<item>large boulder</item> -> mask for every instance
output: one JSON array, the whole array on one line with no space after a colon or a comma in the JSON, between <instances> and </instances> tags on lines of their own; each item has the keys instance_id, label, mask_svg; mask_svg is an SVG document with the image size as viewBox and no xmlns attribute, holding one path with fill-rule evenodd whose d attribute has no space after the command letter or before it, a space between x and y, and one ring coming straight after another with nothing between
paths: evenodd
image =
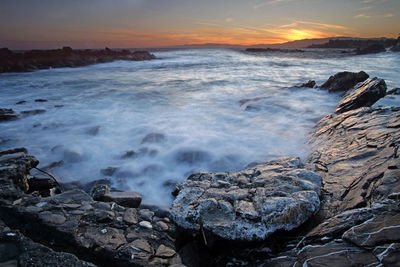
<instances>
[{"instance_id":1,"label":"large boulder","mask_svg":"<svg viewBox=\"0 0 400 267\"><path fill-rule=\"evenodd\" d=\"M340 72L332 76L330 76L328 80L320 86L321 89L325 89L329 91L330 92L341 92L346 91L350 89L360 82L362 82L369 78L369 75L363 71L361 71L357 73L351 72Z\"/></svg>"},{"instance_id":2,"label":"large boulder","mask_svg":"<svg viewBox=\"0 0 400 267\"><path fill-rule=\"evenodd\" d=\"M337 113L342 113L350 110L355 109L362 107L369 107L373 105L378 100L386 95L387 86L384 80L374 77L376 78L369 79L356 85L355 87L348 91L340 102L338 106L335 111Z\"/></svg>"},{"instance_id":3,"label":"large boulder","mask_svg":"<svg viewBox=\"0 0 400 267\"><path fill-rule=\"evenodd\" d=\"M177 186L177 196L172 205L171 211L173 219L179 226L187 229L198 230L202 228L220 237L230 240L256 240L263 239L278 230L290 230L299 226L318 211L320 202L319 197L321 185L321 177L312 172L302 169L299 158L286 158L265 163L243 171L228 173L200 173L191 175L187 180Z\"/></svg>"}]
</instances>

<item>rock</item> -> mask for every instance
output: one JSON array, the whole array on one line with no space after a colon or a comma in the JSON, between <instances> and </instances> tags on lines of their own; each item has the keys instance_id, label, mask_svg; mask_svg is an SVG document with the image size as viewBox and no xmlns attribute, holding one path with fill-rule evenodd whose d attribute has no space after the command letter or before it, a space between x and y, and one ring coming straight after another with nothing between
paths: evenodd
<instances>
[{"instance_id":1,"label":"rock","mask_svg":"<svg viewBox=\"0 0 400 267\"><path fill-rule=\"evenodd\" d=\"M317 83L313 80L310 80L300 85L300 87L309 88L314 88L316 84Z\"/></svg>"},{"instance_id":2,"label":"rock","mask_svg":"<svg viewBox=\"0 0 400 267\"><path fill-rule=\"evenodd\" d=\"M140 224L139 225L144 228L148 229L152 229L153 228L151 223L147 221L142 221L138 223Z\"/></svg>"},{"instance_id":3,"label":"rock","mask_svg":"<svg viewBox=\"0 0 400 267\"><path fill-rule=\"evenodd\" d=\"M314 173L301 168L299 158L288 158L272 161L240 172L228 173L202 173L191 175L186 181L179 185L180 190L172 205L171 212L172 218L180 226L187 229L198 230L202 227L216 235L231 240L256 240L263 239L278 230L291 230L302 224L319 209L319 197L321 185L321 177ZM249 181L248 185L239 184L240 177L246 177Z\"/></svg>"},{"instance_id":4,"label":"rock","mask_svg":"<svg viewBox=\"0 0 400 267\"><path fill-rule=\"evenodd\" d=\"M45 113L47 111L43 109L36 109L34 110L29 110L23 111L22 110L21 115L24 117L36 115Z\"/></svg>"},{"instance_id":5,"label":"rock","mask_svg":"<svg viewBox=\"0 0 400 267\"><path fill-rule=\"evenodd\" d=\"M138 223L138 219L137 210L132 208L128 208L125 212L123 218L124 222L128 223L129 224L136 224Z\"/></svg>"},{"instance_id":6,"label":"rock","mask_svg":"<svg viewBox=\"0 0 400 267\"><path fill-rule=\"evenodd\" d=\"M400 40L398 39L397 38L397 42L390 50L393 52L400 52Z\"/></svg>"},{"instance_id":7,"label":"rock","mask_svg":"<svg viewBox=\"0 0 400 267\"><path fill-rule=\"evenodd\" d=\"M172 249L162 244L157 248L155 256L163 258L168 258L172 257L176 254L175 250Z\"/></svg>"},{"instance_id":8,"label":"rock","mask_svg":"<svg viewBox=\"0 0 400 267\"><path fill-rule=\"evenodd\" d=\"M0 122L2 121L6 121L15 120L19 118L18 114L13 111L12 109L8 109L0 108Z\"/></svg>"},{"instance_id":9,"label":"rock","mask_svg":"<svg viewBox=\"0 0 400 267\"><path fill-rule=\"evenodd\" d=\"M27 102L28 101L22 100L20 101L19 101L15 104L18 105L23 104Z\"/></svg>"},{"instance_id":10,"label":"rock","mask_svg":"<svg viewBox=\"0 0 400 267\"><path fill-rule=\"evenodd\" d=\"M179 163L184 163L192 165L196 163L200 163L209 161L211 158L210 154L204 151L198 150L182 150L178 152L176 156L176 161Z\"/></svg>"},{"instance_id":11,"label":"rock","mask_svg":"<svg viewBox=\"0 0 400 267\"><path fill-rule=\"evenodd\" d=\"M140 217L145 220L150 221L152 221L154 216L154 212L150 211L152 210L146 209L141 209L139 212Z\"/></svg>"},{"instance_id":12,"label":"rock","mask_svg":"<svg viewBox=\"0 0 400 267\"><path fill-rule=\"evenodd\" d=\"M71 163L76 163L81 161L82 159L82 155L77 152L69 150L65 150L63 153L64 160Z\"/></svg>"},{"instance_id":13,"label":"rock","mask_svg":"<svg viewBox=\"0 0 400 267\"><path fill-rule=\"evenodd\" d=\"M114 202L118 204L119 205L132 208L136 208L139 207L142 200L142 198L139 193L135 192L116 192L114 193L107 193L103 195L102 200L108 202Z\"/></svg>"},{"instance_id":14,"label":"rock","mask_svg":"<svg viewBox=\"0 0 400 267\"><path fill-rule=\"evenodd\" d=\"M342 113L350 110L355 109L362 107L369 107L373 105L378 100L386 95L386 89L387 89L385 81L382 79L374 78L372 79L368 79L365 81L356 85L353 89L349 90L343 97L335 111L337 113Z\"/></svg>"},{"instance_id":15,"label":"rock","mask_svg":"<svg viewBox=\"0 0 400 267\"><path fill-rule=\"evenodd\" d=\"M118 167L108 167L104 169L102 169L101 168L100 173L106 176L113 176L115 172L120 168Z\"/></svg>"},{"instance_id":16,"label":"rock","mask_svg":"<svg viewBox=\"0 0 400 267\"><path fill-rule=\"evenodd\" d=\"M358 72L360 73L346 72L340 72L329 78L325 83L320 86L321 89L325 89L329 91L329 92L333 92L346 91L350 89L360 82L362 82L369 78L369 77L370 76L363 71Z\"/></svg>"},{"instance_id":17,"label":"rock","mask_svg":"<svg viewBox=\"0 0 400 267\"><path fill-rule=\"evenodd\" d=\"M386 49L384 45L377 43L368 46L364 48L359 48L356 50L356 54L359 55L368 54L384 52L386 51Z\"/></svg>"},{"instance_id":18,"label":"rock","mask_svg":"<svg viewBox=\"0 0 400 267\"><path fill-rule=\"evenodd\" d=\"M99 132L101 128L101 126L93 126L95 127L91 127L90 130L89 128L87 132L89 135L96 136Z\"/></svg>"},{"instance_id":19,"label":"rock","mask_svg":"<svg viewBox=\"0 0 400 267\"><path fill-rule=\"evenodd\" d=\"M155 56L146 51L138 51L132 52L129 50L114 50L110 49L104 50L92 50L88 49L84 50L74 50L69 47L63 47L62 49L44 50L35 50L13 53L12 51L3 49L0 52L0 73L7 72L22 72L33 71L43 69L66 67L74 67L85 66L98 63L111 62L115 60L126 60L135 61L150 60L155 58Z\"/></svg>"},{"instance_id":20,"label":"rock","mask_svg":"<svg viewBox=\"0 0 400 267\"><path fill-rule=\"evenodd\" d=\"M324 183L324 199L320 213L321 219L334 216L346 210L370 206L373 202L384 200L392 194L400 191L400 180L398 172L400 165L398 150L400 142L400 108L362 108L336 115L329 115L319 121L313 133L310 141L311 145L318 144L316 150L310 154L306 161L307 168L315 171L322 176Z\"/></svg>"},{"instance_id":21,"label":"rock","mask_svg":"<svg viewBox=\"0 0 400 267\"><path fill-rule=\"evenodd\" d=\"M159 133L151 133L149 134L148 134L143 138L141 142L142 144L147 143L159 143L165 140L165 136L163 134Z\"/></svg>"},{"instance_id":22,"label":"rock","mask_svg":"<svg viewBox=\"0 0 400 267\"><path fill-rule=\"evenodd\" d=\"M63 224L66 220L65 216L64 216L60 214L56 214L46 211L39 213L39 215L40 219L49 224L57 224L55 225Z\"/></svg>"},{"instance_id":23,"label":"rock","mask_svg":"<svg viewBox=\"0 0 400 267\"><path fill-rule=\"evenodd\" d=\"M109 187L106 185L98 185L94 187L91 192L91 196L92 196L94 200L103 201L104 201L105 197L105 195L110 193Z\"/></svg>"},{"instance_id":24,"label":"rock","mask_svg":"<svg viewBox=\"0 0 400 267\"><path fill-rule=\"evenodd\" d=\"M35 102L48 102L48 100L44 99L35 99Z\"/></svg>"},{"instance_id":25,"label":"rock","mask_svg":"<svg viewBox=\"0 0 400 267\"><path fill-rule=\"evenodd\" d=\"M55 180L51 178L35 178L35 177L28 180L29 188L28 194L29 193L31 193L35 191L38 191L40 195L46 197L51 195L51 189L53 189L53 191L57 191L59 193L61 192L61 188Z\"/></svg>"},{"instance_id":26,"label":"rock","mask_svg":"<svg viewBox=\"0 0 400 267\"><path fill-rule=\"evenodd\" d=\"M128 150L130 151L126 151L122 156L121 154L120 159L124 159L133 158L137 157L138 152L137 154L136 152L132 150Z\"/></svg>"},{"instance_id":27,"label":"rock","mask_svg":"<svg viewBox=\"0 0 400 267\"><path fill-rule=\"evenodd\" d=\"M385 94L388 95L400 95L400 88L394 88L390 90Z\"/></svg>"},{"instance_id":28,"label":"rock","mask_svg":"<svg viewBox=\"0 0 400 267\"><path fill-rule=\"evenodd\" d=\"M121 230L113 228L107 227L103 229L89 228L87 229L84 234L84 238L88 238L89 239L97 246L108 249L114 250L123 245L127 243L127 242Z\"/></svg>"}]
</instances>

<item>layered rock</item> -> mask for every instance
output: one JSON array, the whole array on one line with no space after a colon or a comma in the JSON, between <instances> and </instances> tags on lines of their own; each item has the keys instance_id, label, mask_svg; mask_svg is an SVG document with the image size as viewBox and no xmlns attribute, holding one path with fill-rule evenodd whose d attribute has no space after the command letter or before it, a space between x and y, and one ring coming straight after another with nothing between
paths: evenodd
<instances>
[{"instance_id":1,"label":"layered rock","mask_svg":"<svg viewBox=\"0 0 400 267\"><path fill-rule=\"evenodd\" d=\"M349 72L340 72L332 76L330 76L328 80L320 86L321 89L325 89L329 91L330 92L341 92L349 90L357 84L364 81L369 78L369 75L363 71L361 71L357 73Z\"/></svg>"},{"instance_id":2,"label":"layered rock","mask_svg":"<svg viewBox=\"0 0 400 267\"><path fill-rule=\"evenodd\" d=\"M362 107L370 107L381 98L385 96L387 88L385 81L382 79L376 78L368 79L359 83L347 92L343 97L335 111L337 113L342 113L350 110L355 109Z\"/></svg>"},{"instance_id":3,"label":"layered rock","mask_svg":"<svg viewBox=\"0 0 400 267\"><path fill-rule=\"evenodd\" d=\"M176 255L175 238L175 225L170 222L169 218L159 217L147 209L122 207L114 202L108 203L93 200L91 196L79 189L74 189L49 197L41 197L38 193L26 194L29 189L29 170L39 162L34 158L26 155L26 150L21 149L0 152L0 184L1 188L0 209L0 219L9 227L45 247L35 255L37 262L44 262L45 266L67 266L62 262L76 262L76 266L92 266L82 260L102 265L112 264L116 266L123 266L132 265L137 266L162 265L181 263L180 257ZM25 257L26 251L17 250L13 258L5 259L14 261ZM55 254L48 246L54 247L59 251L71 253L75 255ZM43 259L47 253L52 264L45 264ZM0 240L0 247L8 246L8 242ZM21 266L32 266L27 263L22 263Z\"/></svg>"},{"instance_id":4,"label":"layered rock","mask_svg":"<svg viewBox=\"0 0 400 267\"><path fill-rule=\"evenodd\" d=\"M183 228L197 230L201 228L211 232L216 235L229 240L255 240L264 239L277 230L290 230L297 227L303 223L319 209L319 198L321 183L320 176L302 168L299 158L288 158L269 162L243 171L230 173L200 173L192 175L185 181L178 185L177 196L172 205L171 211L174 221Z\"/></svg>"}]
</instances>

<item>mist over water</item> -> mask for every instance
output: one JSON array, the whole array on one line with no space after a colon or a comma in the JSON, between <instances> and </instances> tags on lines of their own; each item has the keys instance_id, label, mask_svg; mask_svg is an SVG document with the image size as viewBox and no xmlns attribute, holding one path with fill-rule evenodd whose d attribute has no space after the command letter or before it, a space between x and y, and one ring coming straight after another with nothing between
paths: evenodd
<instances>
[{"instance_id":1,"label":"mist over water","mask_svg":"<svg viewBox=\"0 0 400 267\"><path fill-rule=\"evenodd\" d=\"M62 181L88 181L108 177L112 179L116 189L138 191L143 195L145 204L167 204L172 200L170 193L172 184L183 180L194 171L238 171L253 162L262 162L280 156L306 156L309 150L305 142L307 134L320 118L333 111L340 99L339 95L313 89L289 88L313 78L319 84L338 71L365 71L372 77L377 76L384 79L390 88L399 87L398 72L400 68L400 55L391 53L363 56L319 59L286 55L259 56L246 54L239 51L214 49L210 50L188 50L156 52L157 60L139 62L119 61L79 68L46 70L30 73L0 74L0 107L14 109L17 113L26 110L46 109L44 113L0 124L0 149L23 147L40 160L40 167L44 167L54 162L63 161L62 165L48 170ZM48 102L35 102L35 99L46 99ZM16 105L20 100L28 101L24 104Z\"/></svg>"}]
</instances>

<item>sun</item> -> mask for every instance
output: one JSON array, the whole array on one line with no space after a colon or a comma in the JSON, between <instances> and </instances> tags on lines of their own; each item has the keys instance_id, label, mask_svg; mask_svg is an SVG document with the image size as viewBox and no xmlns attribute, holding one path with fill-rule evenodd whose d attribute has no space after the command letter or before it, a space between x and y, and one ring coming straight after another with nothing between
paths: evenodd
<instances>
[{"instance_id":1,"label":"sun","mask_svg":"<svg viewBox=\"0 0 400 267\"><path fill-rule=\"evenodd\" d=\"M311 30L309 30L291 29L287 34L286 32L285 37L290 41L305 39L320 38L326 37L324 36L327 35L320 32Z\"/></svg>"}]
</instances>

